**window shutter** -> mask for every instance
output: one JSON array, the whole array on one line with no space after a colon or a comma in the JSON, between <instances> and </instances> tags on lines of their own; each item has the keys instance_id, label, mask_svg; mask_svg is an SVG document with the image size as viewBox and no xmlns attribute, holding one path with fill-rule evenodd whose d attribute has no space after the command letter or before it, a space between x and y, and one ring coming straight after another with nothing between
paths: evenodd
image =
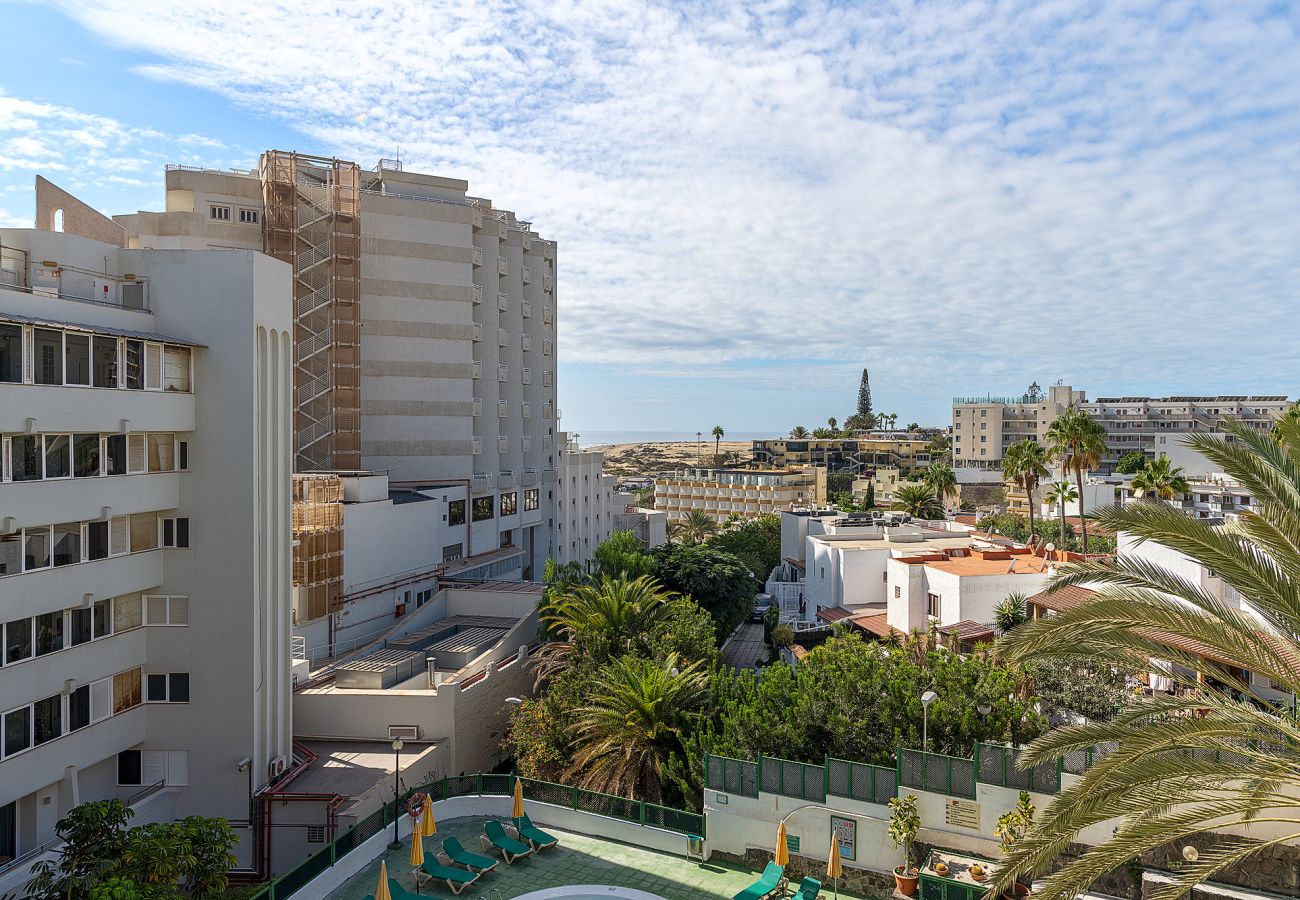
<instances>
[{"instance_id":1,"label":"window shutter","mask_svg":"<svg viewBox=\"0 0 1300 900\"><path fill-rule=\"evenodd\" d=\"M188 597L180 596L170 597L170 624L177 625L189 625L188 610Z\"/></svg>"},{"instance_id":2,"label":"window shutter","mask_svg":"<svg viewBox=\"0 0 1300 900\"><path fill-rule=\"evenodd\" d=\"M146 625L168 625L168 598L164 596L145 596L146 608Z\"/></svg>"},{"instance_id":3,"label":"window shutter","mask_svg":"<svg viewBox=\"0 0 1300 900\"><path fill-rule=\"evenodd\" d=\"M145 390L162 390L162 371L163 349L162 344L146 343L145 348Z\"/></svg>"},{"instance_id":4,"label":"window shutter","mask_svg":"<svg viewBox=\"0 0 1300 900\"><path fill-rule=\"evenodd\" d=\"M91 684L91 721L96 722L107 718L111 713L111 679L104 679Z\"/></svg>"},{"instance_id":5,"label":"window shutter","mask_svg":"<svg viewBox=\"0 0 1300 900\"><path fill-rule=\"evenodd\" d=\"M184 750L177 751L166 751L166 785L183 786L188 786L188 751Z\"/></svg>"},{"instance_id":6,"label":"window shutter","mask_svg":"<svg viewBox=\"0 0 1300 900\"><path fill-rule=\"evenodd\" d=\"M146 435L141 433L127 435L128 452L127 471L132 474L146 472L148 468L147 464Z\"/></svg>"},{"instance_id":7,"label":"window shutter","mask_svg":"<svg viewBox=\"0 0 1300 900\"><path fill-rule=\"evenodd\" d=\"M167 751L152 751L146 750L141 753L142 768L141 773L141 782L144 787L167 781L168 755Z\"/></svg>"},{"instance_id":8,"label":"window shutter","mask_svg":"<svg viewBox=\"0 0 1300 900\"><path fill-rule=\"evenodd\" d=\"M23 363L22 382L29 384L34 382L34 332L32 327L23 327Z\"/></svg>"},{"instance_id":9,"label":"window shutter","mask_svg":"<svg viewBox=\"0 0 1300 900\"><path fill-rule=\"evenodd\" d=\"M128 516L118 516L110 519L110 533L109 548L110 556L125 554L130 552L130 521Z\"/></svg>"}]
</instances>

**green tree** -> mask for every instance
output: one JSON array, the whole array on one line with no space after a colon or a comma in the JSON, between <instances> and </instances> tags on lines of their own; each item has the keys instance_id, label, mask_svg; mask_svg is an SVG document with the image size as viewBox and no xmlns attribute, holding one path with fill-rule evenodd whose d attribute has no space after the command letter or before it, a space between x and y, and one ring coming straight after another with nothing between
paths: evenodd
<instances>
[{"instance_id":1,"label":"green tree","mask_svg":"<svg viewBox=\"0 0 1300 900\"><path fill-rule=\"evenodd\" d=\"M1004 480L1015 484L1026 493L1028 509L1029 527L1029 540L1033 540L1035 504L1034 493L1043 479L1047 478L1050 473L1047 466L1048 456L1043 447L1031 439L1027 438L1014 444L1004 452L1003 469Z\"/></svg>"},{"instance_id":2,"label":"green tree","mask_svg":"<svg viewBox=\"0 0 1300 900\"><path fill-rule=\"evenodd\" d=\"M799 425L801 426L795 426L790 432L790 437L796 439L806 439L811 435L806 427Z\"/></svg>"},{"instance_id":3,"label":"green tree","mask_svg":"<svg viewBox=\"0 0 1300 900\"><path fill-rule=\"evenodd\" d=\"M781 527L780 518L774 514L767 514L743 522L732 530L716 534L708 539L707 545L737 557L759 581L765 581L768 575L781 561L780 547Z\"/></svg>"},{"instance_id":4,"label":"green tree","mask_svg":"<svg viewBox=\"0 0 1300 900\"><path fill-rule=\"evenodd\" d=\"M684 755L683 734L698 716L707 694L708 679L696 663L680 668L675 657L661 662L623 655L598 671L589 704L577 710L577 737L573 762L567 774L583 788L660 803L664 798L664 769L670 757Z\"/></svg>"},{"instance_id":5,"label":"green tree","mask_svg":"<svg viewBox=\"0 0 1300 900\"><path fill-rule=\"evenodd\" d=\"M720 441L725 434L724 428L720 425L715 425L712 430L712 435L715 439L715 456L720 456Z\"/></svg>"},{"instance_id":6,"label":"green tree","mask_svg":"<svg viewBox=\"0 0 1300 900\"><path fill-rule=\"evenodd\" d=\"M833 416L828 419L827 426L832 438L838 435L838 420Z\"/></svg>"},{"instance_id":7,"label":"green tree","mask_svg":"<svg viewBox=\"0 0 1300 900\"><path fill-rule=\"evenodd\" d=\"M535 664L539 682L552 677L576 664L578 659L590 659L598 664L636 645L644 650L644 639L668 613L667 603L676 596L652 577L642 576L635 579L620 578L603 578L594 584L574 584L556 594L547 608L542 611L541 618L553 640L547 642L537 654Z\"/></svg>"},{"instance_id":8,"label":"green tree","mask_svg":"<svg viewBox=\"0 0 1300 900\"><path fill-rule=\"evenodd\" d=\"M1280 691L1300 695L1300 609L1296 604L1300 522L1300 422L1282 423L1278 442L1229 419L1222 424L1233 440L1195 434L1185 442L1251 491L1259 502L1234 530L1216 528L1162 503L1140 503L1106 509L1096 517L1108 527L1176 551L1214 572L1243 598L1241 606L1224 604L1197 584L1134 555L1077 564L1053 581L1053 588L1080 584L1096 588L1088 600L1064 612L1028 625L1007 639L1004 650L1012 660L1088 660L1126 671L1149 667L1151 656L1173 660L1179 692L1128 706L1108 722L1054 731L1032 742L1021 761L1032 764L1058 759L1061 754L1110 741L1115 751L1063 791L1009 855L994 888L1005 888L1012 875L1052 872L1035 896L1060 900L1088 890L1096 878L1166 844L1181 845L1212 836L1214 848L1181 865L1155 897L1167 900L1188 895L1194 886L1255 855L1269 852L1276 842L1224 835L1261 819L1293 826L1300 811L1300 781L1292 748L1300 745L1300 724L1292 714L1280 714L1255 685L1269 682ZM1099 844L1057 868L1060 848L1074 841L1082 829L1113 817L1118 823ZM1247 678L1215 661L1226 658L1257 677ZM1205 649L1196 653L1172 650L1169 639Z\"/></svg>"},{"instance_id":9,"label":"green tree","mask_svg":"<svg viewBox=\"0 0 1300 900\"><path fill-rule=\"evenodd\" d=\"M1125 673L1111 665L1080 659L1042 659L1028 661L1022 664L1033 690L1047 709L1058 714L1076 713L1092 720L1108 720L1128 701Z\"/></svg>"},{"instance_id":10,"label":"green tree","mask_svg":"<svg viewBox=\"0 0 1300 900\"><path fill-rule=\"evenodd\" d=\"M1147 465L1148 459L1146 455L1140 450L1131 450L1123 454L1118 458L1115 471L1119 474L1135 474L1141 471Z\"/></svg>"},{"instance_id":11,"label":"green tree","mask_svg":"<svg viewBox=\"0 0 1300 900\"><path fill-rule=\"evenodd\" d=\"M933 459L940 460L946 460L949 454L950 447L948 439L944 434L938 434L931 438L927 447L928 451Z\"/></svg>"},{"instance_id":12,"label":"green tree","mask_svg":"<svg viewBox=\"0 0 1300 900\"><path fill-rule=\"evenodd\" d=\"M902 507L908 514L916 518L927 519L936 519L943 518L944 514L942 507L930 488L924 484L910 484L900 487L894 494L896 503Z\"/></svg>"},{"instance_id":13,"label":"green tree","mask_svg":"<svg viewBox=\"0 0 1300 900\"><path fill-rule=\"evenodd\" d=\"M1047 427L1046 436L1050 452L1058 458L1064 471L1074 471L1079 497L1083 496L1083 475L1098 465L1106 449L1104 428L1082 409L1071 408L1062 413ZM1086 517L1081 514L1082 553L1087 553L1088 539Z\"/></svg>"},{"instance_id":14,"label":"green tree","mask_svg":"<svg viewBox=\"0 0 1300 900\"><path fill-rule=\"evenodd\" d=\"M1278 423L1275 423L1271 431L1271 435L1276 442L1281 442L1283 433L1286 423L1300 423L1300 400L1297 400L1293 405L1286 410Z\"/></svg>"},{"instance_id":15,"label":"green tree","mask_svg":"<svg viewBox=\"0 0 1300 900\"><path fill-rule=\"evenodd\" d=\"M1172 465L1170 458L1163 455L1148 463L1146 467L1133 477L1132 486L1137 497L1149 497L1156 500L1171 500L1186 494L1191 489L1187 479L1183 474L1183 469Z\"/></svg>"},{"instance_id":16,"label":"green tree","mask_svg":"<svg viewBox=\"0 0 1300 900\"><path fill-rule=\"evenodd\" d=\"M1014 592L998 603L994 609L994 621L999 632L1005 634L1024 623L1027 619L1027 600L1024 594L1019 592Z\"/></svg>"},{"instance_id":17,"label":"green tree","mask_svg":"<svg viewBox=\"0 0 1300 900\"><path fill-rule=\"evenodd\" d=\"M1079 499L1079 494L1075 487L1065 480L1052 482L1045 496L1049 503L1056 505L1060 516L1060 532L1062 539L1058 546L1063 550L1068 548L1065 538L1067 532L1066 517L1066 509L1067 505Z\"/></svg>"},{"instance_id":18,"label":"green tree","mask_svg":"<svg viewBox=\"0 0 1300 900\"><path fill-rule=\"evenodd\" d=\"M873 412L872 399L868 370L864 368L861 376L855 413L864 424L862 428L869 429L874 426L875 417Z\"/></svg>"},{"instance_id":19,"label":"green tree","mask_svg":"<svg viewBox=\"0 0 1300 900\"><path fill-rule=\"evenodd\" d=\"M830 439L835 436L834 432L828 427L818 427L812 431L812 437L816 439Z\"/></svg>"},{"instance_id":20,"label":"green tree","mask_svg":"<svg viewBox=\"0 0 1300 900\"><path fill-rule=\"evenodd\" d=\"M930 489L941 507L949 496L956 497L958 489L956 476L951 467L942 462L934 462L922 472L921 482Z\"/></svg>"},{"instance_id":21,"label":"green tree","mask_svg":"<svg viewBox=\"0 0 1300 900\"><path fill-rule=\"evenodd\" d=\"M708 546L664 545L651 551L656 560L658 577L665 587L682 595L691 597L713 617L719 641L729 635L750 611L759 585L747 566L732 554Z\"/></svg>"},{"instance_id":22,"label":"green tree","mask_svg":"<svg viewBox=\"0 0 1300 900\"><path fill-rule=\"evenodd\" d=\"M874 480L868 483L864 498L863 507L864 510L872 510L875 506L875 485Z\"/></svg>"},{"instance_id":23,"label":"green tree","mask_svg":"<svg viewBox=\"0 0 1300 900\"><path fill-rule=\"evenodd\" d=\"M718 531L718 522L702 510L693 509L688 511L682 519L670 524L668 529L669 537L677 539L683 543L696 545L704 543L707 539Z\"/></svg>"},{"instance_id":24,"label":"green tree","mask_svg":"<svg viewBox=\"0 0 1300 900\"><path fill-rule=\"evenodd\" d=\"M599 576L609 578L634 578L653 575L655 568L654 561L645 550L640 540L630 531L616 531L599 545L594 553L595 573Z\"/></svg>"}]
</instances>

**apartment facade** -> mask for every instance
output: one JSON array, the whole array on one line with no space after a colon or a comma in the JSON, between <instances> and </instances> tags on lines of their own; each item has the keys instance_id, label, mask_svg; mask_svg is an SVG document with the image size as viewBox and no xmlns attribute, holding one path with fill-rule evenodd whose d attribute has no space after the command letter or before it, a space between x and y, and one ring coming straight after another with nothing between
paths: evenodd
<instances>
[{"instance_id":1,"label":"apartment facade","mask_svg":"<svg viewBox=\"0 0 1300 900\"><path fill-rule=\"evenodd\" d=\"M581 449L576 439L564 431L558 434L561 448L556 513L556 552L554 558L557 563L575 562L586 567L593 558L596 548L611 536L620 510L614 499L617 477L603 474L604 453L598 451Z\"/></svg>"},{"instance_id":2,"label":"apartment facade","mask_svg":"<svg viewBox=\"0 0 1300 900\"><path fill-rule=\"evenodd\" d=\"M865 437L818 439L775 438L753 441L753 454L756 464L775 467L822 465L831 473L865 474L880 468L889 467L897 468L905 477L929 465L931 461L928 439L902 437Z\"/></svg>"},{"instance_id":3,"label":"apartment facade","mask_svg":"<svg viewBox=\"0 0 1300 900\"><path fill-rule=\"evenodd\" d=\"M395 485L469 485L472 525L494 535L474 541L479 551L507 543L526 552L525 577L540 578L544 562L557 549L552 532L559 449L556 436L556 247L511 212L469 194L467 181L403 171L399 162L383 161L371 171L345 161L268 150L254 172L198 171L171 166L166 173L166 212L116 216L128 246L146 248L240 248L261 250L294 265L294 425L296 471L386 471ZM536 492L541 498L535 520L527 523L506 511Z\"/></svg>"},{"instance_id":4,"label":"apartment facade","mask_svg":"<svg viewBox=\"0 0 1300 900\"><path fill-rule=\"evenodd\" d=\"M790 469L725 469L691 468L655 478L655 509L665 511L670 522L684 518L692 510L701 510L721 523L732 516L748 518L777 513L802 505L824 503L826 499L826 468L818 465Z\"/></svg>"},{"instance_id":5,"label":"apartment facade","mask_svg":"<svg viewBox=\"0 0 1300 900\"><path fill-rule=\"evenodd\" d=\"M74 806L91 799L121 798L137 810L137 822L170 820L190 813L229 818L240 836L239 864L254 864L251 796L285 769L292 754L289 668L291 413L291 271L286 265L257 252L141 251L66 233L0 229L0 604L4 636L0 667L0 844L0 886L26 877L26 865L54 835L55 822Z\"/></svg>"},{"instance_id":6,"label":"apartment facade","mask_svg":"<svg viewBox=\"0 0 1300 900\"><path fill-rule=\"evenodd\" d=\"M1048 426L1062 412L1085 401L1084 393L1063 385L1052 385L1045 394L1033 387L1023 395L1011 397L954 397L951 450L954 468L963 467L1000 469L1006 448L1025 439L1043 443Z\"/></svg>"}]
</instances>

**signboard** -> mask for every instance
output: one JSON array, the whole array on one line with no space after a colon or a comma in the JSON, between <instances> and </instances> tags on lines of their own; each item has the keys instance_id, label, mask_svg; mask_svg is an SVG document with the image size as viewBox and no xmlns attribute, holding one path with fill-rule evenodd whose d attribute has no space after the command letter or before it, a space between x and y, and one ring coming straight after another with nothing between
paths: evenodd
<instances>
[{"instance_id":1,"label":"signboard","mask_svg":"<svg viewBox=\"0 0 1300 900\"><path fill-rule=\"evenodd\" d=\"M800 849L800 837L797 835L787 835L787 848L790 853L797 854Z\"/></svg>"},{"instance_id":2,"label":"signboard","mask_svg":"<svg viewBox=\"0 0 1300 900\"><path fill-rule=\"evenodd\" d=\"M841 860L854 861L856 848L856 820L831 815L831 833L839 843Z\"/></svg>"},{"instance_id":3,"label":"signboard","mask_svg":"<svg viewBox=\"0 0 1300 900\"><path fill-rule=\"evenodd\" d=\"M979 803L953 798L948 798L945 803L945 823L953 826L975 830L979 830L981 816Z\"/></svg>"}]
</instances>

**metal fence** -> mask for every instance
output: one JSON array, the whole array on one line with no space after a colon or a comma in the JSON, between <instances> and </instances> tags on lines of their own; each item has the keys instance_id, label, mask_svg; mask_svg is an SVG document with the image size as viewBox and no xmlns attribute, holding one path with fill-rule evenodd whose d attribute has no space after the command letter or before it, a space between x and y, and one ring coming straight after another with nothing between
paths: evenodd
<instances>
[{"instance_id":1,"label":"metal fence","mask_svg":"<svg viewBox=\"0 0 1300 900\"><path fill-rule=\"evenodd\" d=\"M976 796L976 760L906 749L902 749L898 751L899 785L940 793L972 799Z\"/></svg>"},{"instance_id":2,"label":"metal fence","mask_svg":"<svg viewBox=\"0 0 1300 900\"><path fill-rule=\"evenodd\" d=\"M1023 770L1016 765L1021 751L1009 746L993 744L978 744L976 758L978 762L978 779L982 783L1046 794L1054 794L1060 792L1062 760L1042 764Z\"/></svg>"},{"instance_id":3,"label":"metal fence","mask_svg":"<svg viewBox=\"0 0 1300 900\"><path fill-rule=\"evenodd\" d=\"M825 769L820 766L776 758L759 756L757 763L760 783L764 792L816 802L824 802L826 796Z\"/></svg>"},{"instance_id":4,"label":"metal fence","mask_svg":"<svg viewBox=\"0 0 1300 900\"><path fill-rule=\"evenodd\" d=\"M881 804L886 804L897 795L897 768L878 766L838 759L828 758L825 764L827 780L826 794Z\"/></svg>"},{"instance_id":5,"label":"metal fence","mask_svg":"<svg viewBox=\"0 0 1300 900\"><path fill-rule=\"evenodd\" d=\"M1118 748L1118 743L1107 742L1085 750L1070 751L1064 755L1062 762L1063 771L1071 774L1082 775L1086 770Z\"/></svg>"},{"instance_id":6,"label":"metal fence","mask_svg":"<svg viewBox=\"0 0 1300 900\"><path fill-rule=\"evenodd\" d=\"M758 767L756 763L748 761L713 755L708 755L706 759L705 784L709 789L756 798L759 792Z\"/></svg>"}]
</instances>

